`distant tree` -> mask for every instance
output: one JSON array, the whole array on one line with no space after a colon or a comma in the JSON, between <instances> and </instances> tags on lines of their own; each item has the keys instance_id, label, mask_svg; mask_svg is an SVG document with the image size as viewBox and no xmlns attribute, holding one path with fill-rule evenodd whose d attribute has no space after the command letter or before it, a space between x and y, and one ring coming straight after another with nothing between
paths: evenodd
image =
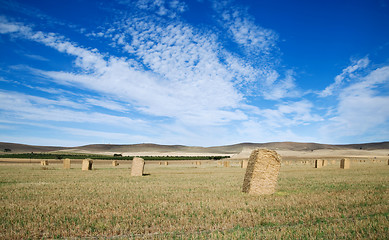
<instances>
[{"instance_id":1,"label":"distant tree","mask_svg":"<svg viewBox=\"0 0 389 240\"><path fill-rule=\"evenodd\" d=\"M122 154L114 154L114 157L122 157Z\"/></svg>"},{"instance_id":2,"label":"distant tree","mask_svg":"<svg viewBox=\"0 0 389 240\"><path fill-rule=\"evenodd\" d=\"M4 149L4 152L11 152L12 150L8 148Z\"/></svg>"},{"instance_id":3,"label":"distant tree","mask_svg":"<svg viewBox=\"0 0 389 240\"><path fill-rule=\"evenodd\" d=\"M57 158L58 160L62 160L60 159L64 158L60 155L58 155Z\"/></svg>"}]
</instances>

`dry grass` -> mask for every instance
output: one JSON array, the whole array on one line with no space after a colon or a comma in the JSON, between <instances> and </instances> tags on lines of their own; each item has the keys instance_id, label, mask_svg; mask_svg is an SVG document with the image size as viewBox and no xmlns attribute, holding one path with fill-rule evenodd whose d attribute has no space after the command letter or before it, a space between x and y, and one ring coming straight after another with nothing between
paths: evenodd
<instances>
[{"instance_id":1,"label":"dry grass","mask_svg":"<svg viewBox=\"0 0 389 240\"><path fill-rule=\"evenodd\" d=\"M325 238L330 239L386 239L389 234L389 167L384 163L369 163L357 164L347 171L340 169L338 165L331 165L321 169L314 169L313 164L292 164L281 168L276 194L264 196L253 196L242 193L241 188L245 172L241 167L217 168L216 164L197 167L191 164L162 166L155 164L145 164L145 172L151 174L142 178L130 178L129 162L113 168L109 161L106 165L94 163L93 171L81 171L81 164L75 164L73 169L63 170L61 164L50 164L46 170L42 170L40 164L0 164L0 239L75 238L84 237L112 238L205 239L278 239L282 238L297 239Z\"/></svg>"}]
</instances>

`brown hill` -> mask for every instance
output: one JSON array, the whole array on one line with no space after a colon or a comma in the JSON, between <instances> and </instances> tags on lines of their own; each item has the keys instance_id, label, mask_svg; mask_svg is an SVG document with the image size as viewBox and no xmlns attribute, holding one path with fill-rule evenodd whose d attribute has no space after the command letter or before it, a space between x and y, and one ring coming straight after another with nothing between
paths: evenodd
<instances>
[{"instance_id":1,"label":"brown hill","mask_svg":"<svg viewBox=\"0 0 389 240\"><path fill-rule=\"evenodd\" d=\"M21 144L13 143L0 142L0 152L9 153L20 153L39 152L48 152L62 150L68 149L65 147L45 146L38 146Z\"/></svg>"},{"instance_id":2,"label":"brown hill","mask_svg":"<svg viewBox=\"0 0 389 240\"><path fill-rule=\"evenodd\" d=\"M80 153L107 153L105 154L124 153L155 152L164 154L173 153L204 153L225 154L227 155L240 153L243 149L266 148L274 150L308 151L312 151L322 149L338 150L347 149L359 149L368 150L389 149L389 142L368 143L360 144L335 145L312 143L282 142L260 143L243 143L231 145L210 147L195 147L179 145L166 145L150 144L146 143L142 144L120 145L108 144L95 144L76 147L63 147L41 146L36 146L20 144L0 142L0 150L2 153L6 149L11 149L10 153L33 152L43 152L62 151Z\"/></svg>"}]
</instances>

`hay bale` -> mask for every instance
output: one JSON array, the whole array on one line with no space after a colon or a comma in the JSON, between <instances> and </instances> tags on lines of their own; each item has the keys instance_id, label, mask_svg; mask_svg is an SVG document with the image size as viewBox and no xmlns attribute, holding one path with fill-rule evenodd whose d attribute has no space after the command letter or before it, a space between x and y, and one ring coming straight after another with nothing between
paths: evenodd
<instances>
[{"instance_id":1,"label":"hay bale","mask_svg":"<svg viewBox=\"0 0 389 240\"><path fill-rule=\"evenodd\" d=\"M70 169L71 167L71 160L67 158L63 160L63 168L66 169Z\"/></svg>"},{"instance_id":2,"label":"hay bale","mask_svg":"<svg viewBox=\"0 0 389 240\"><path fill-rule=\"evenodd\" d=\"M46 166L49 165L48 160L42 160L41 163L42 166Z\"/></svg>"},{"instance_id":3,"label":"hay bale","mask_svg":"<svg viewBox=\"0 0 389 240\"><path fill-rule=\"evenodd\" d=\"M230 167L230 162L228 161L224 161L223 164L224 167Z\"/></svg>"},{"instance_id":4,"label":"hay bale","mask_svg":"<svg viewBox=\"0 0 389 240\"><path fill-rule=\"evenodd\" d=\"M347 158L343 158L342 160L341 158L340 164L340 168L343 169L349 169L350 167L350 160Z\"/></svg>"},{"instance_id":5,"label":"hay bale","mask_svg":"<svg viewBox=\"0 0 389 240\"><path fill-rule=\"evenodd\" d=\"M241 163L241 168L242 168L246 169L248 164L248 160L242 160Z\"/></svg>"},{"instance_id":6,"label":"hay bale","mask_svg":"<svg viewBox=\"0 0 389 240\"><path fill-rule=\"evenodd\" d=\"M323 164L323 160L321 159L316 159L315 162L315 168L322 168Z\"/></svg>"},{"instance_id":7,"label":"hay bale","mask_svg":"<svg viewBox=\"0 0 389 240\"><path fill-rule=\"evenodd\" d=\"M159 165L162 165L162 162L159 162Z\"/></svg>"},{"instance_id":8,"label":"hay bale","mask_svg":"<svg viewBox=\"0 0 389 240\"><path fill-rule=\"evenodd\" d=\"M117 160L113 160L112 162L112 166L118 166L119 164Z\"/></svg>"},{"instance_id":9,"label":"hay bale","mask_svg":"<svg viewBox=\"0 0 389 240\"><path fill-rule=\"evenodd\" d=\"M248 160L243 160L243 164L242 168L247 168L249 160L247 159Z\"/></svg>"},{"instance_id":10,"label":"hay bale","mask_svg":"<svg viewBox=\"0 0 389 240\"><path fill-rule=\"evenodd\" d=\"M84 159L82 163L82 170L85 171L92 170L93 160L89 159Z\"/></svg>"},{"instance_id":11,"label":"hay bale","mask_svg":"<svg viewBox=\"0 0 389 240\"><path fill-rule=\"evenodd\" d=\"M337 164L336 163L336 160L332 160L331 163L333 165Z\"/></svg>"},{"instance_id":12,"label":"hay bale","mask_svg":"<svg viewBox=\"0 0 389 240\"><path fill-rule=\"evenodd\" d=\"M387 163L389 166L389 160L388 158Z\"/></svg>"},{"instance_id":13,"label":"hay bale","mask_svg":"<svg viewBox=\"0 0 389 240\"><path fill-rule=\"evenodd\" d=\"M134 157L132 161L131 174L131 176L143 176L144 166L144 159L138 157Z\"/></svg>"},{"instance_id":14,"label":"hay bale","mask_svg":"<svg viewBox=\"0 0 389 240\"><path fill-rule=\"evenodd\" d=\"M197 160L196 165L201 165L202 164L199 160L198 162Z\"/></svg>"},{"instance_id":15,"label":"hay bale","mask_svg":"<svg viewBox=\"0 0 389 240\"><path fill-rule=\"evenodd\" d=\"M168 161L165 161L164 164L166 166L170 165L169 164Z\"/></svg>"},{"instance_id":16,"label":"hay bale","mask_svg":"<svg viewBox=\"0 0 389 240\"><path fill-rule=\"evenodd\" d=\"M322 160L322 165L323 167L328 165L328 161L326 160Z\"/></svg>"},{"instance_id":17,"label":"hay bale","mask_svg":"<svg viewBox=\"0 0 389 240\"><path fill-rule=\"evenodd\" d=\"M278 176L281 165L281 158L276 151L265 149L257 149L252 152L248 161L248 165L246 171L243 184L243 192L251 194L273 194L275 191Z\"/></svg>"}]
</instances>

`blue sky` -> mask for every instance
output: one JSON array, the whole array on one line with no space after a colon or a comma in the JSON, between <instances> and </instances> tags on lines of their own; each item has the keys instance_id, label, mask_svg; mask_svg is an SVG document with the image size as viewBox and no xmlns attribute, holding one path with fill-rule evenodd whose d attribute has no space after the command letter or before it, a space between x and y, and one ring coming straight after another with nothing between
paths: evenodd
<instances>
[{"instance_id":1,"label":"blue sky","mask_svg":"<svg viewBox=\"0 0 389 240\"><path fill-rule=\"evenodd\" d=\"M297 1L275 0L252 1L180 0L115 0L111 1L81 0L54 1L48 0L30 1L0 0L0 141L40 145L75 146L96 143L127 144L136 143L179 144L187 145L210 146L250 142L290 141L341 144L385 141L389 140L389 0L343 1Z\"/></svg>"}]
</instances>

